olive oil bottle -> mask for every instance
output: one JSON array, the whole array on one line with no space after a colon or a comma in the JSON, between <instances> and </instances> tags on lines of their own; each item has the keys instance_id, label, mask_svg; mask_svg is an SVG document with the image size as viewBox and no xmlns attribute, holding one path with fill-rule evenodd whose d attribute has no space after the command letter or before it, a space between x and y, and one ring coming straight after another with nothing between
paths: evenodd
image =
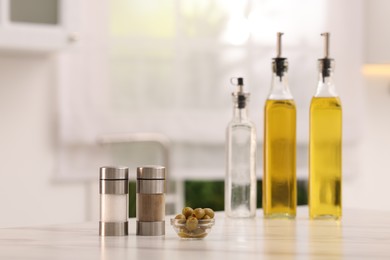
<instances>
[{"instance_id":1,"label":"olive oil bottle","mask_svg":"<svg viewBox=\"0 0 390 260\"><path fill-rule=\"evenodd\" d=\"M264 158L263 193L263 206L264 216L268 218L294 218L296 214L297 193L296 182L296 109L294 100L290 91L287 79L287 75L288 63L286 58L281 57L281 39L282 33L277 33L277 57L273 59L272 65L273 71L272 81L270 93L266 101L264 112L264 150L263 154Z\"/></svg>"},{"instance_id":2,"label":"olive oil bottle","mask_svg":"<svg viewBox=\"0 0 390 260\"><path fill-rule=\"evenodd\" d=\"M325 57L319 60L319 81L316 93L312 99L310 109L310 129L309 152L309 214L311 219L337 219L341 218L342 212L342 148L342 109L340 100L335 90L335 86L333 82L333 78L334 60L329 58L329 33L323 33L325 40Z\"/></svg>"}]
</instances>

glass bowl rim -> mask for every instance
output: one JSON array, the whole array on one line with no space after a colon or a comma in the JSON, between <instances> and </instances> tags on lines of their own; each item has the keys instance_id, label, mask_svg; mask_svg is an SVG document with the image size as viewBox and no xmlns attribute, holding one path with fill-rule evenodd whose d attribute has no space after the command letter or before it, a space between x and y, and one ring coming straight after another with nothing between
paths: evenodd
<instances>
[{"instance_id":1,"label":"glass bowl rim","mask_svg":"<svg viewBox=\"0 0 390 260\"><path fill-rule=\"evenodd\" d=\"M210 227L214 225L215 223L215 219L213 218L211 219L202 219L198 220L198 226L205 227L210 226ZM187 222L181 223L178 221L183 221L183 219L178 219L172 218L171 217L170 222L172 226L183 227L187 224L185 223Z\"/></svg>"}]
</instances>

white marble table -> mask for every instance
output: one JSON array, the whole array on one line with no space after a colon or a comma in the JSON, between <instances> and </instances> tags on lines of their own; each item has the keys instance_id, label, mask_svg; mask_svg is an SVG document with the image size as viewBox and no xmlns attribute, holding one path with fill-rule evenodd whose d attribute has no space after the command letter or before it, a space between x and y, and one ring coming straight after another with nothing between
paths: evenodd
<instances>
[{"instance_id":1,"label":"white marble table","mask_svg":"<svg viewBox=\"0 0 390 260\"><path fill-rule=\"evenodd\" d=\"M73 224L69 225L0 229L0 259L4 260L13 259L67 259L71 260L82 259L116 260L147 259L187 260L192 259L201 260L206 259L321 259L390 259L390 212L345 209L343 220L339 222L331 221L310 221L307 216L307 207L299 207L297 220L264 220L260 209L257 218L250 220L236 220L226 219L221 211L216 217L216 224L208 237L202 240L190 241L180 240L169 225L167 217L166 237L135 237L135 219L130 220L130 235L126 237L107 237L103 238L98 236L98 223Z\"/></svg>"}]
</instances>

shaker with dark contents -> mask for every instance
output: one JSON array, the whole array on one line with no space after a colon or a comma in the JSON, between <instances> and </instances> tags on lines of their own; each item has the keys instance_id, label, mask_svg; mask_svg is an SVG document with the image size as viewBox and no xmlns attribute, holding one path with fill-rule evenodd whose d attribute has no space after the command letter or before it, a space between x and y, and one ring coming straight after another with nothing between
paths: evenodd
<instances>
[{"instance_id":1,"label":"shaker with dark contents","mask_svg":"<svg viewBox=\"0 0 390 260\"><path fill-rule=\"evenodd\" d=\"M136 234L144 236L154 236L165 235L165 167L161 166L146 166L137 168L137 193L136 197L137 209L136 213L137 223Z\"/></svg>"}]
</instances>

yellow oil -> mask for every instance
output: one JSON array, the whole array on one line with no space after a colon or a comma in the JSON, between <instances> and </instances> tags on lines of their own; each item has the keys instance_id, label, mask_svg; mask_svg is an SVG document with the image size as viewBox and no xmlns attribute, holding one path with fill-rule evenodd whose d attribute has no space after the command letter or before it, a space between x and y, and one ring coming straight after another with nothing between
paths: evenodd
<instances>
[{"instance_id":1,"label":"yellow oil","mask_svg":"<svg viewBox=\"0 0 390 260\"><path fill-rule=\"evenodd\" d=\"M265 105L264 142L264 154L263 199L263 206L264 216L271 218L275 217L277 218L281 217L294 218L296 214L296 202L297 198L296 189L296 108L293 100L267 100Z\"/></svg>"},{"instance_id":2,"label":"yellow oil","mask_svg":"<svg viewBox=\"0 0 390 260\"><path fill-rule=\"evenodd\" d=\"M342 180L342 111L340 99L337 97L313 97L310 108L310 132L309 155L309 210L310 218L314 219L323 218L330 218L339 219L342 214L342 200L341 196L342 192L341 188Z\"/></svg>"}]
</instances>

